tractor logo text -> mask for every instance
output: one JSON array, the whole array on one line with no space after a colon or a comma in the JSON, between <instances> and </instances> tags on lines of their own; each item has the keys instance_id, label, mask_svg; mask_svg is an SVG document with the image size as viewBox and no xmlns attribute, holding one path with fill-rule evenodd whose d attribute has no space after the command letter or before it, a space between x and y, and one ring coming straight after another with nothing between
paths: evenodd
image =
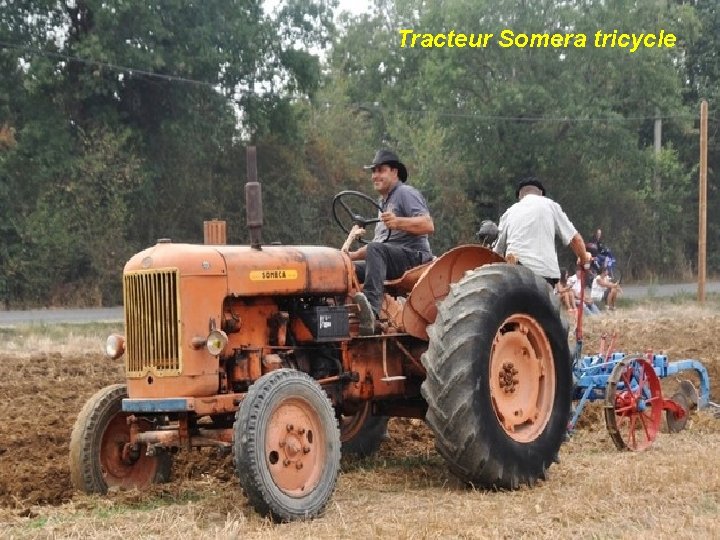
<instances>
[{"instance_id":1,"label":"tractor logo text","mask_svg":"<svg viewBox=\"0 0 720 540\"><path fill-rule=\"evenodd\" d=\"M297 270L293 269L276 269L272 270L258 270L250 272L250 280L253 281L282 280L293 280L297 279Z\"/></svg>"}]
</instances>

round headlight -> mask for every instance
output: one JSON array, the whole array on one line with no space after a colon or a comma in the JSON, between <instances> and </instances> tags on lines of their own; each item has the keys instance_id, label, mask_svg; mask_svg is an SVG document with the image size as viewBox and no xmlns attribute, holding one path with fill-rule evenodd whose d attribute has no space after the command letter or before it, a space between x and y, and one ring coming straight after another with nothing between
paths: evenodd
<instances>
[{"instance_id":1,"label":"round headlight","mask_svg":"<svg viewBox=\"0 0 720 540\"><path fill-rule=\"evenodd\" d=\"M120 358L124 354L125 350L125 341L123 336L113 334L108 337L106 342L105 351L107 357L114 360Z\"/></svg>"},{"instance_id":2,"label":"round headlight","mask_svg":"<svg viewBox=\"0 0 720 540\"><path fill-rule=\"evenodd\" d=\"M211 355L215 356L219 354L223 350L225 346L228 342L228 338L225 332L221 330L215 330L211 331L207 338L206 345L208 351Z\"/></svg>"}]
</instances>

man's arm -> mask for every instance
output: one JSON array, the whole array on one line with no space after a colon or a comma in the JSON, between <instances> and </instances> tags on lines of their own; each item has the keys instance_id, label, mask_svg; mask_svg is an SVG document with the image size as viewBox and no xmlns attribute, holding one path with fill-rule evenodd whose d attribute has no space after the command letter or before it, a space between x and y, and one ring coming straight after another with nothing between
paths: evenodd
<instances>
[{"instance_id":1,"label":"man's arm","mask_svg":"<svg viewBox=\"0 0 720 540\"><path fill-rule=\"evenodd\" d=\"M493 246L493 251L504 257L506 253L507 245L507 213L504 213L499 221L498 226L499 231L498 236Z\"/></svg>"},{"instance_id":2,"label":"man's arm","mask_svg":"<svg viewBox=\"0 0 720 540\"><path fill-rule=\"evenodd\" d=\"M348 236L341 249L342 252L349 253L350 247L355 239L361 237L365 233L365 229L356 224L350 229Z\"/></svg>"},{"instance_id":3,"label":"man's arm","mask_svg":"<svg viewBox=\"0 0 720 540\"><path fill-rule=\"evenodd\" d=\"M421 235L432 234L434 231L434 223L430 215L422 215L411 217L400 217L391 212L383 212L380 217L387 228L391 230L400 230L415 235Z\"/></svg>"},{"instance_id":4,"label":"man's arm","mask_svg":"<svg viewBox=\"0 0 720 540\"><path fill-rule=\"evenodd\" d=\"M586 251L585 247L585 243L580 234L576 233L572 238L569 244L569 246L578 258L581 264L585 265L590 263L593 257Z\"/></svg>"}]
</instances>

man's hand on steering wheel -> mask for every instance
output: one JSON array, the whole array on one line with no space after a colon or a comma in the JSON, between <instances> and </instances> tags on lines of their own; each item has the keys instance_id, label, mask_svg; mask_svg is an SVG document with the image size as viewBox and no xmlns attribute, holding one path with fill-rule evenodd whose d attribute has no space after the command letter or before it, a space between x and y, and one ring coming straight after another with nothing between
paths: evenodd
<instances>
[{"instance_id":1,"label":"man's hand on steering wheel","mask_svg":"<svg viewBox=\"0 0 720 540\"><path fill-rule=\"evenodd\" d=\"M380 217L368 218L353 212L348 204L349 198L358 199L370 204L378 210L379 214L383 215L383 210L374 199L361 192L347 190L339 193L334 197L332 207L333 216L336 222L344 232L350 235L352 230L356 227L363 230L369 225L377 223L381 221ZM345 214L349 217L354 226L350 229L340 220L338 213L338 208L342 208ZM388 226L386 237L381 241L385 242L389 239L392 232ZM358 237L358 242L362 244L367 244L368 242L362 238Z\"/></svg>"}]
</instances>

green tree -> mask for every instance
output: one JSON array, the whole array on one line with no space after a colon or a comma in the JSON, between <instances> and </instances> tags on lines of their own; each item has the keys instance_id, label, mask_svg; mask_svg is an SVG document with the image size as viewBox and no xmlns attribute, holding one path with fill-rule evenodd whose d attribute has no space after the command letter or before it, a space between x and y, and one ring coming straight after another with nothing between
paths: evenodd
<instances>
[{"instance_id":1,"label":"green tree","mask_svg":"<svg viewBox=\"0 0 720 540\"><path fill-rule=\"evenodd\" d=\"M690 195L684 183L689 169L673 151L663 157L663 163L682 175L663 178L663 192L651 199L643 195L649 172L657 168L645 149L652 144L652 125L657 110L665 117L665 130L680 137L687 131L689 111L682 102L684 76L680 69L685 54L683 49L645 49L632 54L621 48L596 48L592 42L595 31L657 32L669 28L681 36L694 33L697 23L692 7L664 2L578 0L569 2L509 0L491 1L450 0L432 3L410 0L376 1L374 15L347 20L341 38L332 55L332 68L348 76L351 100L374 104L384 119L377 129L388 131L388 139L403 147L418 129L429 135L418 147L419 167L429 175L423 182L438 185L438 193L463 193L465 197L452 197L441 206L451 220L438 223L436 235L442 245L465 236L484 218L496 218L513 202L516 179L531 172L543 177L552 197L561 202L579 229L586 234L600 225L605 230L622 260L639 241L623 233L634 228L638 214L655 216L646 231L658 230L659 211L654 211L653 204L665 208L680 195L685 206ZM437 33L493 33L487 47L477 49L401 47L400 29ZM589 39L584 48L501 48L497 39L504 28L517 33L585 32ZM424 155L445 160L454 173L447 175L434 162L424 163ZM636 272L655 271L656 260L637 261ZM667 245L659 250L679 258L675 263L684 263L687 255ZM670 229L681 230L680 215L665 215ZM465 218L468 202L475 222Z\"/></svg>"},{"instance_id":2,"label":"green tree","mask_svg":"<svg viewBox=\"0 0 720 540\"><path fill-rule=\"evenodd\" d=\"M14 129L16 146L0 150L0 219L2 270L0 289L5 302L62 300L118 302L117 288L104 284L112 274L118 275L127 253L152 243L159 236L198 241L202 234L201 220L235 211L242 192L237 155L249 138L299 142L297 117L293 101L313 95L320 83L319 59L310 49L323 46L332 38L332 2L318 3L307 0L287 0L275 14L265 15L259 0L211 0L199 3L170 0L151 5L143 2L77 0L70 2L5 0L0 13L0 126Z\"/></svg>"}]
</instances>

